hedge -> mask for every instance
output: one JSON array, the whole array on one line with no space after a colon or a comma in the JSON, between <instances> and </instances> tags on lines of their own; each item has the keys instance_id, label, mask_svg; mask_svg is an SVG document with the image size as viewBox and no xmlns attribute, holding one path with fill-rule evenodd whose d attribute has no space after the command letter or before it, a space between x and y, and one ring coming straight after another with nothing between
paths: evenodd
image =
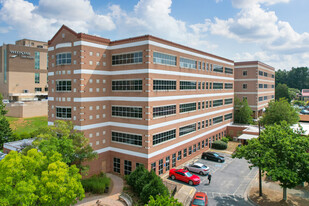
<instances>
[{"instance_id":1,"label":"hedge","mask_svg":"<svg viewBox=\"0 0 309 206\"><path fill-rule=\"evenodd\" d=\"M212 148L214 149L218 149L223 150L227 148L227 143L220 140L216 141L215 140L212 144Z\"/></svg>"}]
</instances>

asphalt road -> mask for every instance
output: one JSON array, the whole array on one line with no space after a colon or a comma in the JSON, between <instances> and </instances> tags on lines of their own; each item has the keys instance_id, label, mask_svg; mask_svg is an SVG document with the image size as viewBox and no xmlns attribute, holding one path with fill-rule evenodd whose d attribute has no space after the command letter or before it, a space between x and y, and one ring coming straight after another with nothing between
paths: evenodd
<instances>
[{"instance_id":1,"label":"asphalt road","mask_svg":"<svg viewBox=\"0 0 309 206\"><path fill-rule=\"evenodd\" d=\"M201 177L201 181L200 185L194 187L199 191L206 192L208 196L209 200L209 206L246 206L251 204L245 200L245 192L249 184L254 177L257 173L258 169L256 168L249 169L249 165L246 160L234 159L231 158L230 155L224 154L220 154L225 156L225 163L219 163L207 160L200 160L196 161L202 163L210 167L210 172L212 175L212 179L210 184L208 184L208 180L206 176L198 175Z\"/></svg>"}]
</instances>

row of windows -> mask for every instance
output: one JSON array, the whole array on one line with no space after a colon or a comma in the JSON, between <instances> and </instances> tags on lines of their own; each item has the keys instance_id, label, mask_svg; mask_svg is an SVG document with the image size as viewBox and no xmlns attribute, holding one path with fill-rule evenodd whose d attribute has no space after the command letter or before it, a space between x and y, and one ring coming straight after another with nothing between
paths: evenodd
<instances>
[{"instance_id":1,"label":"row of windows","mask_svg":"<svg viewBox=\"0 0 309 206\"><path fill-rule=\"evenodd\" d=\"M196 109L196 102L191 103L181 104L180 105L179 107L180 111L178 112L182 113L186 112L195 111Z\"/></svg>"},{"instance_id":2,"label":"row of windows","mask_svg":"<svg viewBox=\"0 0 309 206\"><path fill-rule=\"evenodd\" d=\"M142 87L143 83L142 80L112 80L112 91L142 91ZM192 81L180 81L180 90L196 90L198 85L198 89L212 89L212 82L200 82ZM156 91L161 91L176 90L177 86L177 84L176 80L153 80L153 90ZM218 83L214 82L213 85L213 89L223 89L223 83ZM225 90L226 89L233 89L233 83L224 83Z\"/></svg>"},{"instance_id":3,"label":"row of windows","mask_svg":"<svg viewBox=\"0 0 309 206\"><path fill-rule=\"evenodd\" d=\"M114 132L113 130L112 135L112 141L123 143L134 145L142 146L142 135L134 134L130 134L119 132Z\"/></svg>"},{"instance_id":4,"label":"row of windows","mask_svg":"<svg viewBox=\"0 0 309 206\"><path fill-rule=\"evenodd\" d=\"M153 107L153 118L165 116L176 114L176 105L169 105L167 106Z\"/></svg>"},{"instance_id":5,"label":"row of windows","mask_svg":"<svg viewBox=\"0 0 309 206\"><path fill-rule=\"evenodd\" d=\"M197 86L197 85L196 81L180 81L180 90L196 90Z\"/></svg>"},{"instance_id":6,"label":"row of windows","mask_svg":"<svg viewBox=\"0 0 309 206\"><path fill-rule=\"evenodd\" d=\"M175 129L168 131L153 135L153 145L154 145L170 140L176 138L176 129Z\"/></svg>"},{"instance_id":7,"label":"row of windows","mask_svg":"<svg viewBox=\"0 0 309 206\"><path fill-rule=\"evenodd\" d=\"M174 80L153 80L153 90L176 90L176 81Z\"/></svg>"},{"instance_id":8,"label":"row of windows","mask_svg":"<svg viewBox=\"0 0 309 206\"><path fill-rule=\"evenodd\" d=\"M223 73L223 66L214 64L210 64L203 62L194 60L186 58L180 57L179 61L180 65L181 68L196 69L202 70L213 71ZM153 52L153 62L156 64L160 64L176 66L177 64L177 57L173 55L166 54L157 52ZM228 74L233 74L233 69L231 68L227 68L226 66L225 71L225 73Z\"/></svg>"},{"instance_id":9,"label":"row of windows","mask_svg":"<svg viewBox=\"0 0 309 206\"><path fill-rule=\"evenodd\" d=\"M274 85L263 84L259 84L259 88L271 88L269 87L274 88Z\"/></svg>"},{"instance_id":10,"label":"row of windows","mask_svg":"<svg viewBox=\"0 0 309 206\"><path fill-rule=\"evenodd\" d=\"M71 108L63 107L56 107L56 116L57 118L70 119L72 114L71 113Z\"/></svg>"},{"instance_id":11,"label":"row of windows","mask_svg":"<svg viewBox=\"0 0 309 206\"><path fill-rule=\"evenodd\" d=\"M71 53L58 53L60 54L56 54L56 65L67 65L71 64Z\"/></svg>"},{"instance_id":12,"label":"row of windows","mask_svg":"<svg viewBox=\"0 0 309 206\"><path fill-rule=\"evenodd\" d=\"M196 131L196 123L195 123L193 124L192 124L182 127L179 128L179 136L183 136L185 135Z\"/></svg>"},{"instance_id":13,"label":"row of windows","mask_svg":"<svg viewBox=\"0 0 309 206\"><path fill-rule=\"evenodd\" d=\"M40 52L35 52L35 69L38 69L36 70L40 69Z\"/></svg>"},{"instance_id":14,"label":"row of windows","mask_svg":"<svg viewBox=\"0 0 309 206\"><path fill-rule=\"evenodd\" d=\"M35 83L38 83L36 84L40 83L40 73L35 73Z\"/></svg>"},{"instance_id":15,"label":"row of windows","mask_svg":"<svg viewBox=\"0 0 309 206\"><path fill-rule=\"evenodd\" d=\"M142 63L143 59L143 53L141 52L136 52L132 53L120 54L112 55L112 65L130 64Z\"/></svg>"},{"instance_id":16,"label":"row of windows","mask_svg":"<svg viewBox=\"0 0 309 206\"><path fill-rule=\"evenodd\" d=\"M153 62L157 64L161 64L168 65L176 66L177 62L177 57L175 56L170 55L157 52L153 52Z\"/></svg>"},{"instance_id":17,"label":"row of windows","mask_svg":"<svg viewBox=\"0 0 309 206\"><path fill-rule=\"evenodd\" d=\"M197 61L181 57L180 58L180 67L183 68L196 69L197 67Z\"/></svg>"},{"instance_id":18,"label":"row of windows","mask_svg":"<svg viewBox=\"0 0 309 206\"><path fill-rule=\"evenodd\" d=\"M213 107L216 107L224 105L223 104L223 99L219 99L221 100L213 100Z\"/></svg>"},{"instance_id":19,"label":"row of windows","mask_svg":"<svg viewBox=\"0 0 309 206\"><path fill-rule=\"evenodd\" d=\"M142 118L142 107L136 107L118 106L112 106L112 116L117 117L137 118L140 119Z\"/></svg>"},{"instance_id":20,"label":"row of windows","mask_svg":"<svg viewBox=\"0 0 309 206\"><path fill-rule=\"evenodd\" d=\"M142 80L113 80L112 83L112 91L142 91Z\"/></svg>"},{"instance_id":21,"label":"row of windows","mask_svg":"<svg viewBox=\"0 0 309 206\"><path fill-rule=\"evenodd\" d=\"M128 160L124 160L124 174L127 175L131 174L132 170L132 162ZM119 173L120 173L120 158L114 158L113 163L114 172Z\"/></svg>"},{"instance_id":22,"label":"row of windows","mask_svg":"<svg viewBox=\"0 0 309 206\"><path fill-rule=\"evenodd\" d=\"M204 120L199 122L184 126L179 128L179 137L183 136L190 133L194 132L197 130L203 129L219 123L223 122L223 116L219 116L208 120L208 119L204 121ZM153 135L153 145L155 145L172 139L176 138L176 129L172 129L174 130L167 131L157 134ZM232 119L232 113L231 113L224 115L224 121Z\"/></svg>"},{"instance_id":23,"label":"row of windows","mask_svg":"<svg viewBox=\"0 0 309 206\"><path fill-rule=\"evenodd\" d=\"M267 72L259 71L259 75L262 76L268 77L269 74ZM274 78L275 77L273 73L271 76L271 78Z\"/></svg>"},{"instance_id":24,"label":"row of windows","mask_svg":"<svg viewBox=\"0 0 309 206\"><path fill-rule=\"evenodd\" d=\"M142 107L119 106L118 106L112 106L112 116L115 117L129 118L142 119ZM182 104L179 105L179 113L182 113L194 111L210 107L216 107L221 106L223 105L223 99L219 99L219 100L198 102L198 103L194 102ZM165 105L167 106L163 106L153 107L153 118L154 118L176 114L176 105ZM226 98L228 99L224 99L224 103L225 105L232 104L233 100L232 98ZM71 118L71 108L70 111L70 117L64 117L60 114L56 117L63 118ZM62 87L68 87L68 85L62 85ZM69 108L64 108L65 111ZM42 91L41 89L37 91ZM60 112L60 107L59 110Z\"/></svg>"},{"instance_id":25,"label":"row of windows","mask_svg":"<svg viewBox=\"0 0 309 206\"><path fill-rule=\"evenodd\" d=\"M179 106L179 113L183 113L187 112L196 111L197 109L197 104L199 110L202 109L210 107L215 107L222 106L223 104L223 99L218 99L220 100L208 101L198 102L198 105L196 102L181 104ZM153 118L164 116L166 116L176 114L176 105L169 105L165 106L153 107ZM228 99L224 99L224 104L227 105L234 103L232 98L226 98Z\"/></svg>"},{"instance_id":26,"label":"row of windows","mask_svg":"<svg viewBox=\"0 0 309 206\"><path fill-rule=\"evenodd\" d=\"M56 91L60 92L67 91L71 91L71 85L72 87L71 82L71 80L57 80L56 83Z\"/></svg>"},{"instance_id":27,"label":"row of windows","mask_svg":"<svg viewBox=\"0 0 309 206\"><path fill-rule=\"evenodd\" d=\"M269 96L263 96L259 97L259 102L262 101L264 101L268 99L274 99L274 95L270 95L272 96L267 97Z\"/></svg>"}]
</instances>

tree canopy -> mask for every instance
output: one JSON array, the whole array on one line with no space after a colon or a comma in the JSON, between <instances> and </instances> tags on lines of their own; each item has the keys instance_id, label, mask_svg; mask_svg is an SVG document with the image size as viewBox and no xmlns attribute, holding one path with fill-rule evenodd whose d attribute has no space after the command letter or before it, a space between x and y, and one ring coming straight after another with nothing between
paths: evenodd
<instances>
[{"instance_id":1,"label":"tree canopy","mask_svg":"<svg viewBox=\"0 0 309 206\"><path fill-rule=\"evenodd\" d=\"M144 206L182 206L182 203L178 202L178 200L173 197L171 197L167 195L156 195L156 198L155 198L152 196L150 196L148 204Z\"/></svg>"},{"instance_id":2,"label":"tree canopy","mask_svg":"<svg viewBox=\"0 0 309 206\"><path fill-rule=\"evenodd\" d=\"M253 121L252 113L253 115L253 113L251 109L248 104L247 99L243 99L242 102L239 98L235 97L234 100L234 122L236 123L247 124L251 124Z\"/></svg>"},{"instance_id":3,"label":"tree canopy","mask_svg":"<svg viewBox=\"0 0 309 206\"><path fill-rule=\"evenodd\" d=\"M75 200L84 198L84 190L80 181L82 179L78 169L75 165L69 166L62 161L61 154L55 152L49 156L44 156L43 153L39 152L35 149L30 149L25 156L12 150L0 163L0 205L62 205L72 205L78 201Z\"/></svg>"},{"instance_id":4,"label":"tree canopy","mask_svg":"<svg viewBox=\"0 0 309 206\"><path fill-rule=\"evenodd\" d=\"M286 199L286 188L292 188L300 184L305 181L309 182L309 141L308 137L301 135L303 131L294 131L287 122L283 121L279 124L275 124L270 126L266 126L265 130L262 131L258 139L249 140L247 145L237 148L232 157L245 158L254 167L258 167L275 181L279 181L281 187L283 187L284 191L283 199Z\"/></svg>"},{"instance_id":5,"label":"tree canopy","mask_svg":"<svg viewBox=\"0 0 309 206\"><path fill-rule=\"evenodd\" d=\"M142 202L146 204L149 200L150 196L154 197L159 194L164 196L168 196L169 192L167 188L163 183L161 178L155 174L155 173L152 169L149 173L149 171L145 169L143 165L141 165L138 167L129 175L126 177L128 183L132 188L135 193L138 194L142 201Z\"/></svg>"},{"instance_id":6,"label":"tree canopy","mask_svg":"<svg viewBox=\"0 0 309 206\"><path fill-rule=\"evenodd\" d=\"M270 101L266 110L263 115L261 121L262 124L266 125L273 124L277 123L278 125L281 121L285 121L290 125L297 123L299 119L299 116L297 112L294 107L291 106L286 99L281 99L278 101Z\"/></svg>"},{"instance_id":7,"label":"tree canopy","mask_svg":"<svg viewBox=\"0 0 309 206\"><path fill-rule=\"evenodd\" d=\"M97 153L93 151L92 147L89 144L89 140L85 137L83 133L75 130L72 122L68 121L55 121L53 126L50 126L45 128L41 128L37 133L37 139L33 142L33 146L36 147L46 155L48 156L55 151L61 154L63 158L63 161L69 165L75 164L82 172L87 171L88 167L82 164L84 161L88 161L93 159L97 157ZM25 151L27 151L27 147Z\"/></svg>"},{"instance_id":8,"label":"tree canopy","mask_svg":"<svg viewBox=\"0 0 309 206\"><path fill-rule=\"evenodd\" d=\"M6 105L2 102L3 98L1 94L0 95L0 149L4 148L3 147L3 144L10 141L11 139L12 133L12 129L11 131L10 125L7 119L4 115L7 114L8 111L5 109Z\"/></svg>"},{"instance_id":9,"label":"tree canopy","mask_svg":"<svg viewBox=\"0 0 309 206\"><path fill-rule=\"evenodd\" d=\"M278 100L284 98L288 100L289 103L291 100L290 94L289 93L289 89L287 85L285 84L280 84L280 83L276 86L275 91L275 99Z\"/></svg>"},{"instance_id":10,"label":"tree canopy","mask_svg":"<svg viewBox=\"0 0 309 206\"><path fill-rule=\"evenodd\" d=\"M280 70L276 71L276 77L275 81L276 83L276 87L279 83L281 84L285 84L290 88L295 88L299 90L306 89L308 89L309 87L309 72L308 67L296 67L298 68L293 68L289 71L284 70Z\"/></svg>"}]
</instances>

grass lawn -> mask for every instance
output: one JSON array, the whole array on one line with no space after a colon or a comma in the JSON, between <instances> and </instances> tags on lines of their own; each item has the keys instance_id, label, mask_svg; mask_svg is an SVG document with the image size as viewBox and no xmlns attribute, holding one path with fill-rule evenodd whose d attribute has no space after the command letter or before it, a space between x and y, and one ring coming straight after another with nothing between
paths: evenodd
<instances>
[{"instance_id":1,"label":"grass lawn","mask_svg":"<svg viewBox=\"0 0 309 206\"><path fill-rule=\"evenodd\" d=\"M10 126L13 132L15 132L18 134L24 133L25 132L29 133L41 127L47 126L47 121L48 123L47 116L42 116L42 117L24 118L7 117L8 120L10 124Z\"/></svg>"}]
</instances>

